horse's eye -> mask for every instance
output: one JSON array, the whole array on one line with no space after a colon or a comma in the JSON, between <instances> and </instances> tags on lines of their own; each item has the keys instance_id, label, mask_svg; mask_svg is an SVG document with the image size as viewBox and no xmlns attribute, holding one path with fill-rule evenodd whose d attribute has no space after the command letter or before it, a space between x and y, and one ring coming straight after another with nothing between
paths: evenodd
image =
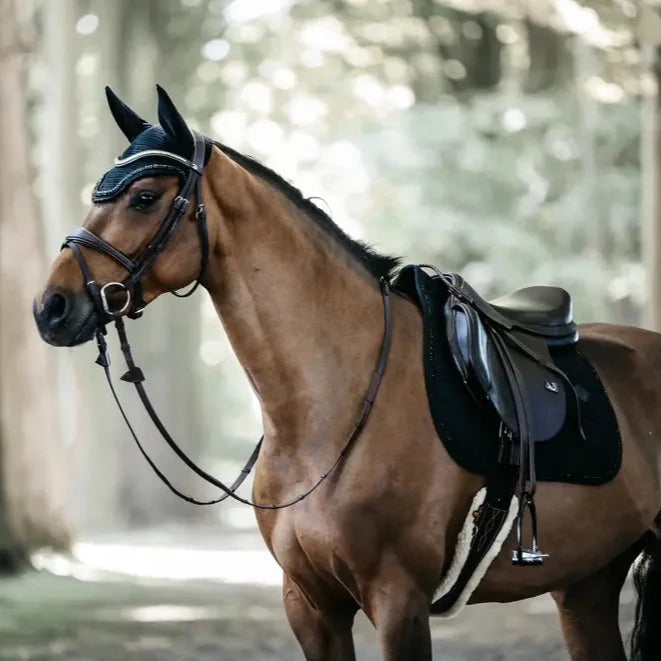
<instances>
[{"instance_id":1,"label":"horse's eye","mask_svg":"<svg viewBox=\"0 0 661 661\"><path fill-rule=\"evenodd\" d=\"M132 196L129 205L132 208L138 210L146 210L156 202L160 196L160 194L153 191L145 190L141 190Z\"/></svg>"}]
</instances>

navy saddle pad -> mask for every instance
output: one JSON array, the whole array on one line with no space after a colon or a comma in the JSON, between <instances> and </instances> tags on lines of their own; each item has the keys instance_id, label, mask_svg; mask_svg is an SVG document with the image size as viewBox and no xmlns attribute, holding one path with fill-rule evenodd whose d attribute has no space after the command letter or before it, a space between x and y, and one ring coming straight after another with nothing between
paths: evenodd
<instances>
[{"instance_id":1,"label":"navy saddle pad","mask_svg":"<svg viewBox=\"0 0 661 661\"><path fill-rule=\"evenodd\" d=\"M423 358L428 402L437 432L452 458L466 470L487 476L497 468L499 420L487 414L479 406L462 381L451 355L445 328L444 307L449 293L439 278L430 276L418 266L406 266L400 273L392 288L414 301L421 309L424 326ZM560 431L551 439L537 443L535 448L537 480L595 485L610 481L617 473L621 464L621 440L616 417L599 377L585 356L580 353L580 339L578 345L549 347L554 363L567 375L579 395L579 404L585 439L580 436L574 416L569 416ZM568 401L568 409L576 406Z\"/></svg>"}]
</instances>

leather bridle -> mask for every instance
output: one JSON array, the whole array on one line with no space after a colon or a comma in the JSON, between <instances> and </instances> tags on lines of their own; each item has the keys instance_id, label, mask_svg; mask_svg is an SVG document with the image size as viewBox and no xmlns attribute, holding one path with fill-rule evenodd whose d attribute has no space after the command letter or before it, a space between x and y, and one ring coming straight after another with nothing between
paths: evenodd
<instances>
[{"instance_id":1,"label":"leather bridle","mask_svg":"<svg viewBox=\"0 0 661 661\"><path fill-rule=\"evenodd\" d=\"M317 489L338 466L364 428L368 420L385 371L391 343L391 316L388 280L379 280L384 309L384 333L376 366L363 400L358 420L345 440L335 461L309 488L284 502L276 504L256 503L235 493L251 471L258 457L263 440L262 436L236 480L229 487L202 469L185 453L168 432L151 403L143 385L145 378L143 371L135 364L122 317L139 318L145 306L142 295L141 278L165 248L190 204L192 194L196 195L196 218L201 244L201 261L199 274L193 286L183 294L173 293L180 297L190 296L198 287L209 260L209 245L205 206L202 197L201 181L205 157L205 138L192 130L194 145L191 161L176 154L160 150L145 150L123 159L115 159L115 166L127 165L139 159L155 156L175 161L188 169L188 174L168 213L154 236L140 255L133 259L84 227L80 227L67 235L62 247L71 249L82 271L88 293L96 312L98 323L95 333L99 354L96 361L103 369L113 397L138 449L153 470L170 491L185 501L198 505L216 504L230 497L239 502L261 509L282 509L300 502ZM223 492L222 496L208 500L198 500L178 490L161 471L149 456L136 434L122 406L114 387L110 372L110 361L106 339L106 323L114 321L127 369L121 380L132 383L150 418L167 444L186 466L207 482ZM96 282L79 246L84 246L105 254L121 265L129 273L123 282L111 282L101 286ZM107 290L118 289L127 294L124 303L120 308L111 308Z\"/></svg>"},{"instance_id":2,"label":"leather bridle","mask_svg":"<svg viewBox=\"0 0 661 661\"><path fill-rule=\"evenodd\" d=\"M193 286L183 294L172 292L178 297L189 297L198 287L209 259L209 245L205 206L202 199L201 181L205 156L205 138L192 130L194 147L191 161L171 152L159 150L145 150L123 159L115 159L115 166L125 166L137 160L156 156L173 160L188 169L188 174L168 213L154 236L140 255L133 259L84 227L79 227L66 236L62 248L71 248L84 275L86 287L100 319L110 319L125 314L133 319L139 317L145 305L142 296L141 278L165 248L190 204L194 192L197 200L196 218L201 244L201 262L199 274ZM95 280L78 245L93 249L110 257L124 268L129 273L123 282L111 282L99 287ZM111 309L108 299L108 290L117 289L125 292L126 298L122 308Z\"/></svg>"}]
</instances>

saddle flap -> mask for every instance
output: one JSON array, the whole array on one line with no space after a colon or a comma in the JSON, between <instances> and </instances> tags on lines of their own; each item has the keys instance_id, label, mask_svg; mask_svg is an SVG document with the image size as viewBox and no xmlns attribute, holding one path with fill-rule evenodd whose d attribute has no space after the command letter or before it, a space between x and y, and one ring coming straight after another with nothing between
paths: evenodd
<instances>
[{"instance_id":1,"label":"saddle flap","mask_svg":"<svg viewBox=\"0 0 661 661\"><path fill-rule=\"evenodd\" d=\"M523 386L521 390L531 436L534 441L545 441L555 436L561 429L566 419L567 403L565 391L566 385L558 375L519 351L513 350L508 355L514 366L520 376ZM533 347L537 354L550 357L547 346L541 338L534 337L521 333L515 334L528 345Z\"/></svg>"},{"instance_id":2,"label":"saddle flap","mask_svg":"<svg viewBox=\"0 0 661 661\"><path fill-rule=\"evenodd\" d=\"M553 372L513 346L509 346L501 334L498 339L492 336L493 331L484 325L477 311L454 296L449 296L445 306L446 331L453 361L470 392L479 404L488 406L515 435L519 435L519 418L513 395L512 388L517 388L519 397L523 404L529 435L535 441L548 440L558 433L565 421L566 404L564 383ZM516 332L517 339L542 356L549 353L543 340Z\"/></svg>"},{"instance_id":3,"label":"saddle flap","mask_svg":"<svg viewBox=\"0 0 661 661\"><path fill-rule=\"evenodd\" d=\"M446 330L453 360L464 382L473 396L480 405L490 404L501 419L514 433L518 433L518 422L514 402L501 361L495 346L490 338L475 309L464 303L454 296L450 296L445 307Z\"/></svg>"}]
</instances>

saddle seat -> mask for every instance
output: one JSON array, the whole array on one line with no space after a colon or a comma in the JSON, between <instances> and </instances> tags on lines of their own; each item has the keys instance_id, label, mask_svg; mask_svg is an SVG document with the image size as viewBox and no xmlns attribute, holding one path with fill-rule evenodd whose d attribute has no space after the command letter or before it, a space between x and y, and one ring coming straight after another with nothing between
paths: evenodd
<instances>
[{"instance_id":1,"label":"saddle seat","mask_svg":"<svg viewBox=\"0 0 661 661\"><path fill-rule=\"evenodd\" d=\"M543 339L546 344L556 345L575 344L578 338L578 330L572 318L572 303L570 294L562 288L549 286L529 286L491 301L484 300L459 274L443 274L443 276L462 296L469 306L478 311L483 319L487 319L504 329L518 331Z\"/></svg>"},{"instance_id":2,"label":"saddle seat","mask_svg":"<svg viewBox=\"0 0 661 661\"><path fill-rule=\"evenodd\" d=\"M490 301L490 305L506 318L535 328L543 335L549 334L555 335L558 330L563 335L571 335L571 326L573 326L571 297L567 291L559 287L543 286L530 286Z\"/></svg>"}]
</instances>

